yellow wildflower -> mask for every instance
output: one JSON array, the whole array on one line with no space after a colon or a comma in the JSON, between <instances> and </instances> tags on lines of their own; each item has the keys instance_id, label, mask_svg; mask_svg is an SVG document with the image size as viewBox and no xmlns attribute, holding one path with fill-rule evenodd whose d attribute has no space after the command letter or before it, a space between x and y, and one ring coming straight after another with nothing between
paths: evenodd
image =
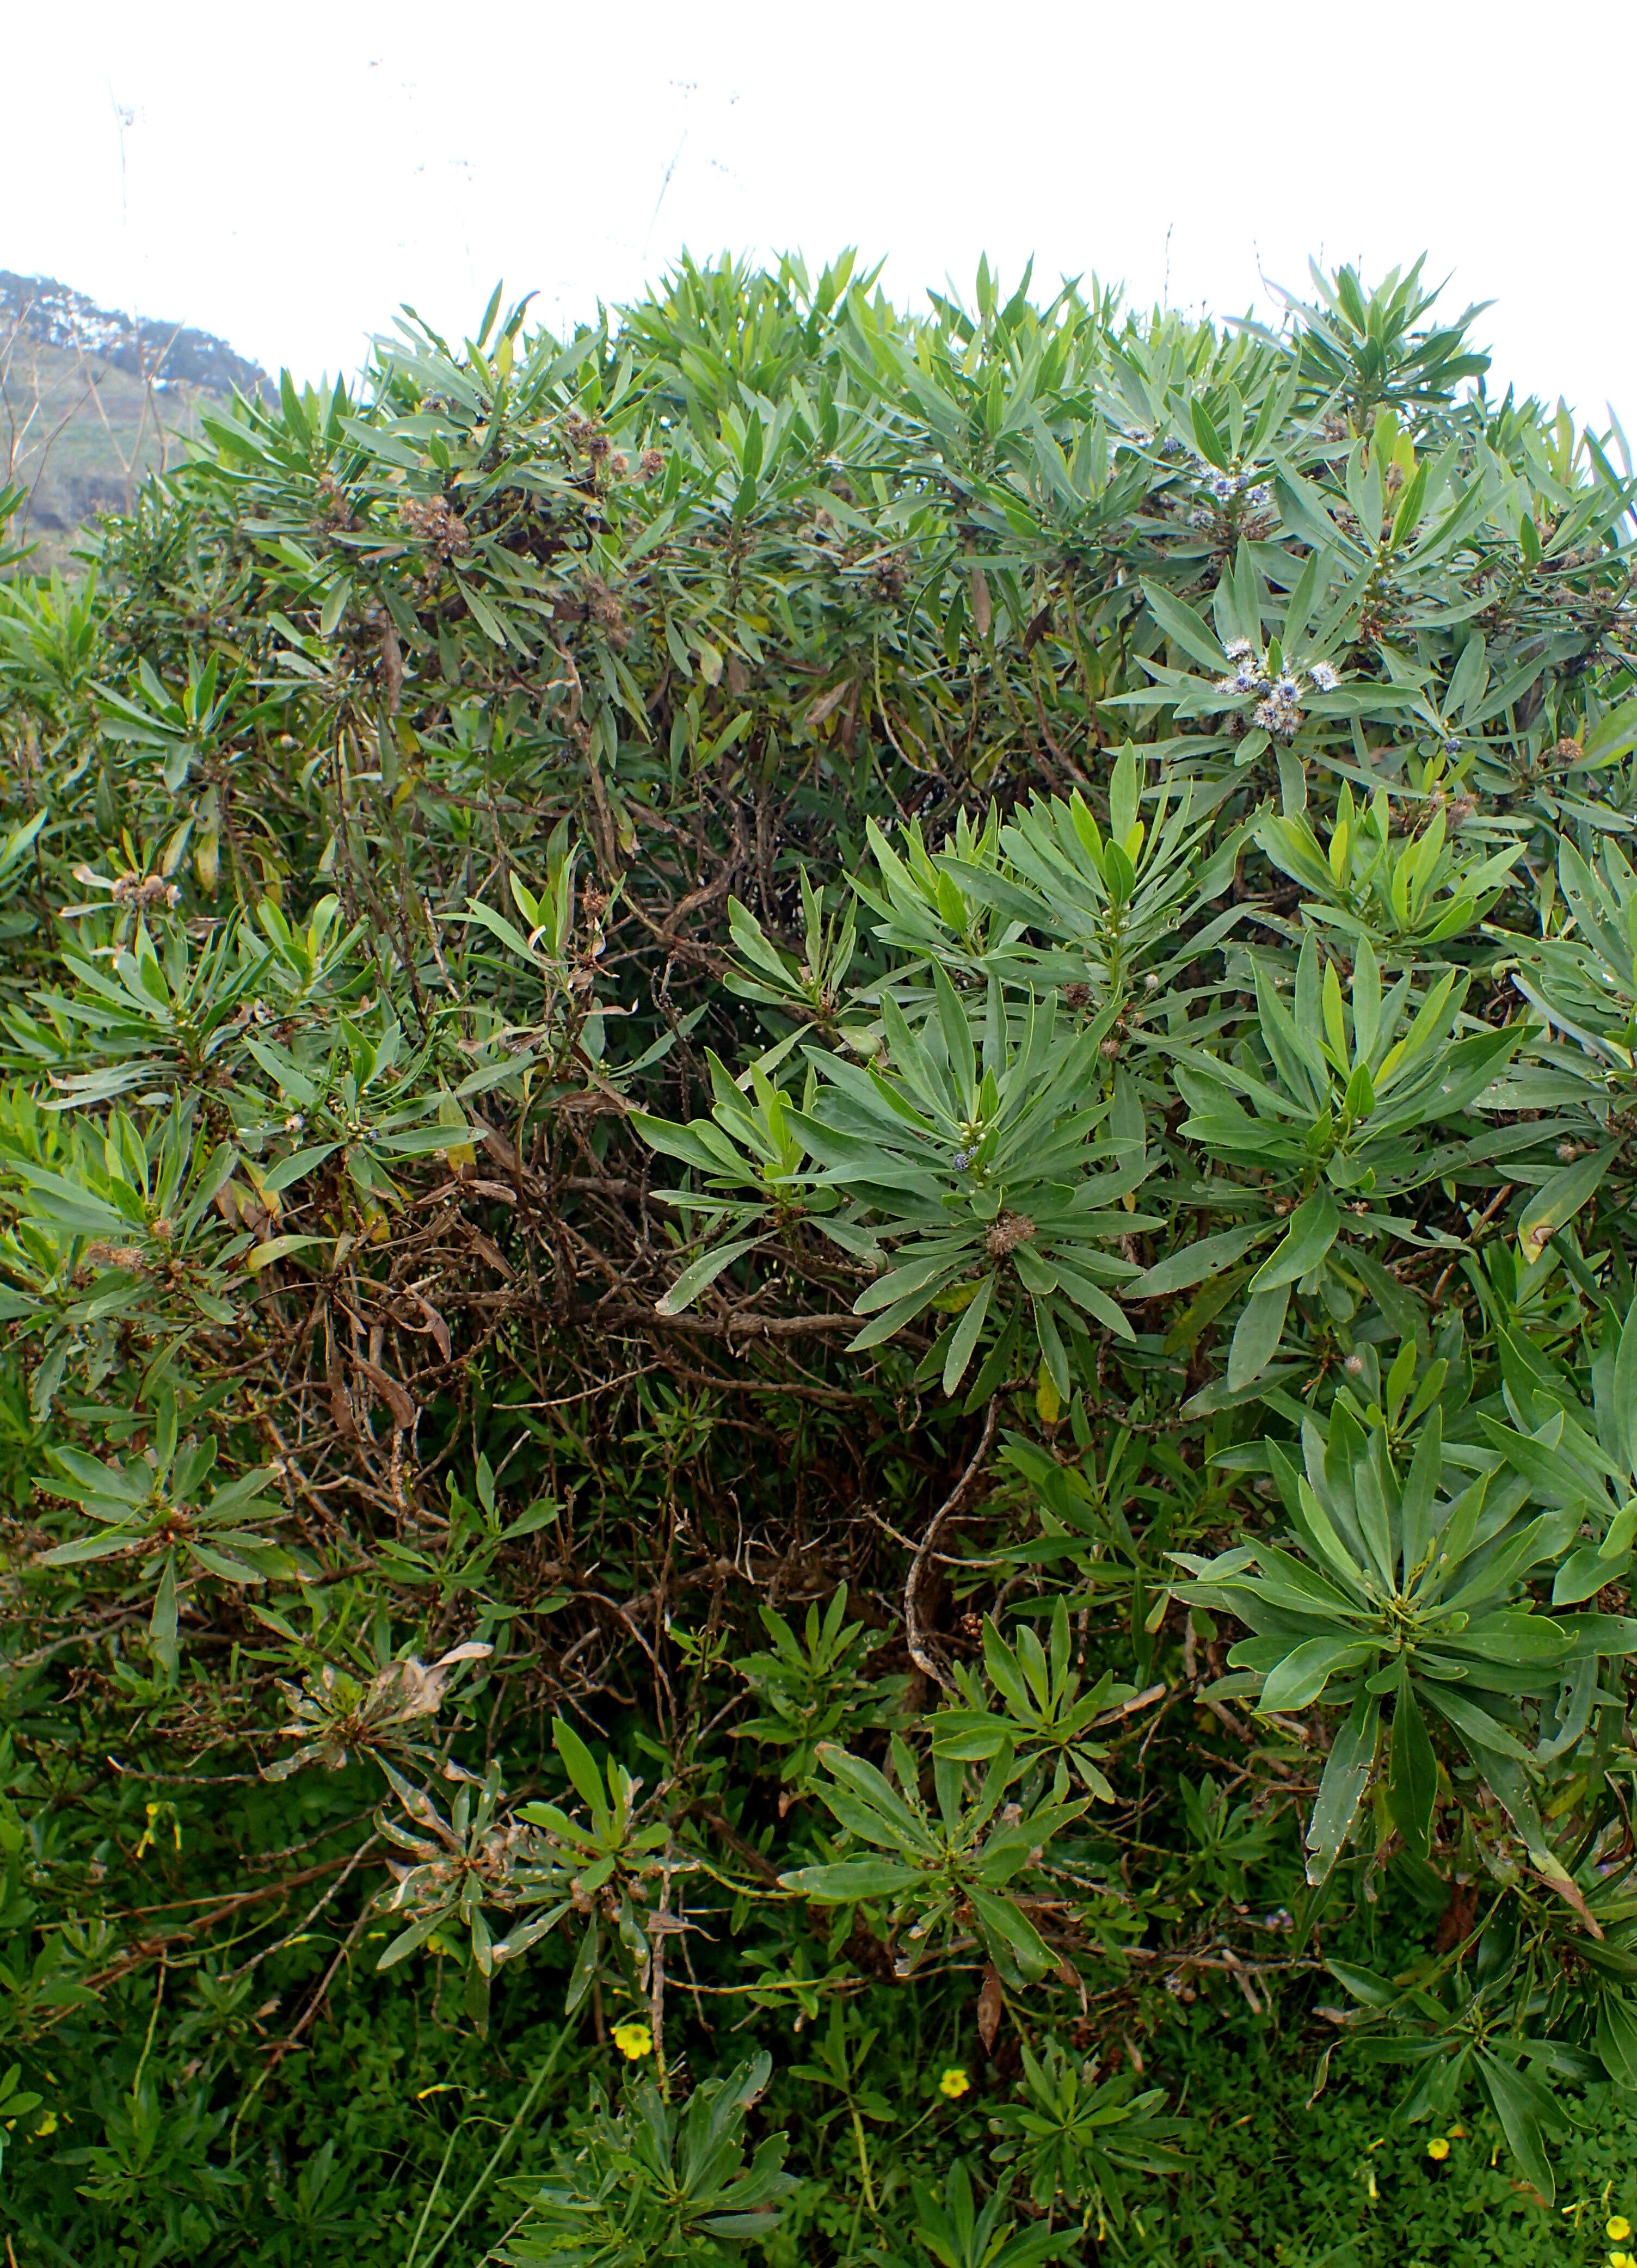
<instances>
[{"instance_id":1,"label":"yellow wildflower","mask_svg":"<svg viewBox=\"0 0 1637 2268\"><path fill-rule=\"evenodd\" d=\"M1442 2135L1430 2139L1427 2146L1427 2154L1435 2161L1442 2161L1449 2157L1450 2147L1449 2140Z\"/></svg>"},{"instance_id":2,"label":"yellow wildflower","mask_svg":"<svg viewBox=\"0 0 1637 2268\"><path fill-rule=\"evenodd\" d=\"M1637 2263L1629 2252L1617 2250L1609 2255L1609 2268L1637 2268Z\"/></svg>"},{"instance_id":3,"label":"yellow wildflower","mask_svg":"<svg viewBox=\"0 0 1637 2268\"><path fill-rule=\"evenodd\" d=\"M638 2060L652 2052L653 2043L651 2027L647 2022L640 2021L628 2021L616 2025L613 2029L614 2044L628 2060Z\"/></svg>"},{"instance_id":4,"label":"yellow wildflower","mask_svg":"<svg viewBox=\"0 0 1637 2268\"><path fill-rule=\"evenodd\" d=\"M1626 2216L1617 2214L1611 2217L1606 2223L1606 2234L1611 2242L1616 2244L1623 2244L1633 2234L1632 2223Z\"/></svg>"},{"instance_id":5,"label":"yellow wildflower","mask_svg":"<svg viewBox=\"0 0 1637 2268\"><path fill-rule=\"evenodd\" d=\"M939 2081L939 2091L948 2099L958 2099L970 2090L971 2082L965 2070L956 2066L943 2070Z\"/></svg>"}]
</instances>

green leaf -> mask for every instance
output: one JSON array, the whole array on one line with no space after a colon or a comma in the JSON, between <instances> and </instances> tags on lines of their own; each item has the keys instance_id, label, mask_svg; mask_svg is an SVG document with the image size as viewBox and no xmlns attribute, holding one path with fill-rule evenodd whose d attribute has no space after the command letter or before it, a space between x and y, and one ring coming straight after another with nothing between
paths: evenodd
<instances>
[{"instance_id":1,"label":"green leaf","mask_svg":"<svg viewBox=\"0 0 1637 2268\"><path fill-rule=\"evenodd\" d=\"M1630 1995L1605 1989L1600 1998L1596 2042L1597 2052L1615 2084L1627 2088L1637 2088L1637 2007Z\"/></svg>"},{"instance_id":2,"label":"green leaf","mask_svg":"<svg viewBox=\"0 0 1637 2268\"><path fill-rule=\"evenodd\" d=\"M1531 1263L1538 1259L1549 1238L1562 1226L1594 1196L1619 1151L1619 1144L1610 1144L1568 1166L1552 1176L1535 1194L1519 1219L1518 1239L1524 1258Z\"/></svg>"},{"instance_id":3,"label":"green leaf","mask_svg":"<svg viewBox=\"0 0 1637 2268\"><path fill-rule=\"evenodd\" d=\"M888 1897L920 1880L918 1869L903 1862L874 1858L859 1858L798 1869L778 1875L779 1886L822 1904L846 1904L866 1899Z\"/></svg>"},{"instance_id":4,"label":"green leaf","mask_svg":"<svg viewBox=\"0 0 1637 2268\"><path fill-rule=\"evenodd\" d=\"M656 1306L656 1313L667 1317L681 1313L732 1263L756 1248L761 1240L756 1237L733 1241L712 1247L682 1270Z\"/></svg>"},{"instance_id":5,"label":"green leaf","mask_svg":"<svg viewBox=\"0 0 1637 2268\"><path fill-rule=\"evenodd\" d=\"M962 1314L950 1338L943 1370L942 1385L945 1395L952 1395L957 1390L969 1365L987 1314L995 1281L992 1275L984 1278L977 1293Z\"/></svg>"},{"instance_id":6,"label":"green leaf","mask_svg":"<svg viewBox=\"0 0 1637 2268\"><path fill-rule=\"evenodd\" d=\"M455 1909L450 1905L441 1907L418 1919L402 1931L389 1942L378 1959L377 1970L383 1970L396 1965L423 1946L439 1926L449 1924L454 1917Z\"/></svg>"},{"instance_id":7,"label":"green leaf","mask_svg":"<svg viewBox=\"0 0 1637 2268\"><path fill-rule=\"evenodd\" d=\"M1352 1995L1368 2007L1383 2009L1391 2007L1400 1998L1398 1990L1390 1981L1375 1971L1333 1957L1327 1957L1324 1965Z\"/></svg>"},{"instance_id":8,"label":"green leaf","mask_svg":"<svg viewBox=\"0 0 1637 2268\"><path fill-rule=\"evenodd\" d=\"M1325 1880L1333 1870L1358 1810L1375 1757L1379 1726L1379 1702L1373 1697L1361 1695L1336 1735L1320 1783L1314 1812L1306 1832L1308 1881L1315 1885Z\"/></svg>"},{"instance_id":9,"label":"green leaf","mask_svg":"<svg viewBox=\"0 0 1637 2268\"><path fill-rule=\"evenodd\" d=\"M1247 1301L1235 1329L1229 1353L1227 1379L1230 1390L1235 1391L1252 1383L1268 1366L1279 1350L1290 1299L1289 1283L1257 1294Z\"/></svg>"},{"instance_id":10,"label":"green leaf","mask_svg":"<svg viewBox=\"0 0 1637 2268\"><path fill-rule=\"evenodd\" d=\"M1374 1660L1378 1650L1375 1643L1322 1637L1304 1641L1267 1674L1257 1706L1264 1714L1302 1710L1320 1697L1331 1675Z\"/></svg>"},{"instance_id":11,"label":"green leaf","mask_svg":"<svg viewBox=\"0 0 1637 2268\"><path fill-rule=\"evenodd\" d=\"M1211 463L1221 470L1228 469L1229 460L1226 446L1201 398L1196 394L1190 403L1191 424L1200 453Z\"/></svg>"},{"instance_id":12,"label":"green leaf","mask_svg":"<svg viewBox=\"0 0 1637 2268\"><path fill-rule=\"evenodd\" d=\"M1633 1299L1620 1336L1614 1370L1612 1399L1613 1422L1620 1456L1627 1474L1637 1475L1637 1298Z\"/></svg>"},{"instance_id":13,"label":"green leaf","mask_svg":"<svg viewBox=\"0 0 1637 2268\"><path fill-rule=\"evenodd\" d=\"M154 1655L168 1675L175 1671L179 1657L178 1631L179 1622L174 1550L166 1555L152 1607L150 1622L150 1638Z\"/></svg>"},{"instance_id":14,"label":"green leaf","mask_svg":"<svg viewBox=\"0 0 1637 2268\"><path fill-rule=\"evenodd\" d=\"M1337 1239L1340 1217L1336 1203L1327 1189L1317 1189L1292 1213L1284 1238L1267 1260L1250 1279L1249 1289L1253 1298L1293 1284L1316 1268Z\"/></svg>"},{"instance_id":15,"label":"green leaf","mask_svg":"<svg viewBox=\"0 0 1637 2268\"><path fill-rule=\"evenodd\" d=\"M1269 1223L1258 1222L1186 1243L1131 1282L1125 1289L1124 1297L1147 1300L1184 1289L1230 1266L1269 1232Z\"/></svg>"},{"instance_id":16,"label":"green leaf","mask_svg":"<svg viewBox=\"0 0 1637 2268\"><path fill-rule=\"evenodd\" d=\"M1430 1557L1436 1532L1437 1492L1442 1470L1442 1418L1440 1408L1434 1406L1422 1429L1400 1503L1401 1564L1405 1589Z\"/></svg>"},{"instance_id":17,"label":"green leaf","mask_svg":"<svg viewBox=\"0 0 1637 2268\"><path fill-rule=\"evenodd\" d=\"M1412 1853L1424 1859L1429 1854L1432 1822L1437 1787L1436 1759L1422 1713L1405 1682L1399 1689L1391 1725L1387 1799L1390 1813Z\"/></svg>"},{"instance_id":18,"label":"green leaf","mask_svg":"<svg viewBox=\"0 0 1637 2268\"><path fill-rule=\"evenodd\" d=\"M1474 2066L1501 2125L1508 2146L1523 2172L1550 2205L1555 2199L1555 2179L1542 2132L1543 2117L1558 2124L1549 2095L1538 2081L1481 2045L1476 2051Z\"/></svg>"},{"instance_id":19,"label":"green leaf","mask_svg":"<svg viewBox=\"0 0 1637 2268\"><path fill-rule=\"evenodd\" d=\"M1055 1965L1052 1955L1033 1924L1013 1901L994 1892L969 1884L968 1893L977 1918L992 1951L1008 1952L1025 1977L1037 1978Z\"/></svg>"},{"instance_id":20,"label":"green leaf","mask_svg":"<svg viewBox=\"0 0 1637 2268\"><path fill-rule=\"evenodd\" d=\"M553 1744L575 1789L599 1822L607 1814L607 1798L602 1776L588 1748L572 1727L562 1719L556 1719L552 1727Z\"/></svg>"},{"instance_id":21,"label":"green leaf","mask_svg":"<svg viewBox=\"0 0 1637 2268\"><path fill-rule=\"evenodd\" d=\"M1142 584L1144 596L1154 616L1172 640L1214 676L1225 667L1225 656L1220 644L1193 608L1162 585L1146 580Z\"/></svg>"},{"instance_id":22,"label":"green leaf","mask_svg":"<svg viewBox=\"0 0 1637 2268\"><path fill-rule=\"evenodd\" d=\"M245 1266L253 1272L257 1272L293 1253L328 1241L319 1237L283 1233L254 1247L245 1256Z\"/></svg>"}]
</instances>

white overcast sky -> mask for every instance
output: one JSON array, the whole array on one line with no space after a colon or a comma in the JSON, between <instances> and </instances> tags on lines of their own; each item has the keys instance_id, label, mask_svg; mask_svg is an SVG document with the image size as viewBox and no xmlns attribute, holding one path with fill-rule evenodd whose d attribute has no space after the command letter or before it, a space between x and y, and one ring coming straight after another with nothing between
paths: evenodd
<instances>
[{"instance_id":1,"label":"white overcast sky","mask_svg":"<svg viewBox=\"0 0 1637 2268\"><path fill-rule=\"evenodd\" d=\"M1012 280L1032 252L1038 286L1081 271L1123 281L1135 298L1232 313L1271 306L1260 278L1302 287L1309 253L1377 270L1425 250L1452 307L1484 298L1496 379L1568 401L1599 424L1610 401L1629 428L1637 416L1637 302L1618 248L1628 231L1637 2L1393 0L1328 7L1287 0L910 4L904 0L587 4L332 0L155 0L39 7L0 4L0 267L47 274L143 317L197 323L274 369L351 371L403 300L456 333L473 327L497 278L557 320L634 293L685 246L699 254L800 248L814 264L853 242L902 301L951 277L967 291L981 250Z\"/></svg>"}]
</instances>

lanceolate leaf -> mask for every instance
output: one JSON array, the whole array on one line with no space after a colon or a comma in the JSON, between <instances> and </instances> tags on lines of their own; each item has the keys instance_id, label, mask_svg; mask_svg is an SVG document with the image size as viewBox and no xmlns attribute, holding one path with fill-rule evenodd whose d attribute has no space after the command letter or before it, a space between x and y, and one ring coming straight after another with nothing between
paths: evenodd
<instances>
[{"instance_id":1,"label":"lanceolate leaf","mask_svg":"<svg viewBox=\"0 0 1637 2268\"><path fill-rule=\"evenodd\" d=\"M1359 1808L1375 1754L1379 1725L1379 1704L1374 1697L1361 1695L1336 1732L1306 1834L1309 1881L1317 1883L1324 1881L1334 1868Z\"/></svg>"},{"instance_id":2,"label":"lanceolate leaf","mask_svg":"<svg viewBox=\"0 0 1637 2268\"><path fill-rule=\"evenodd\" d=\"M1292 1215L1284 1238L1250 1280L1250 1289L1252 1299L1294 1283L1318 1265L1337 1239L1340 1217L1335 1200L1326 1189L1316 1190Z\"/></svg>"},{"instance_id":3,"label":"lanceolate leaf","mask_svg":"<svg viewBox=\"0 0 1637 2268\"><path fill-rule=\"evenodd\" d=\"M1406 1684L1399 1686L1390 1730L1388 1802L1394 1820L1412 1852L1425 1859L1429 1851L1433 1811L1437 1788L1436 1760L1421 1709Z\"/></svg>"},{"instance_id":4,"label":"lanceolate leaf","mask_svg":"<svg viewBox=\"0 0 1637 2268\"><path fill-rule=\"evenodd\" d=\"M1248 1385L1261 1374L1279 1350L1289 1304L1289 1284L1256 1293L1248 1300L1235 1329L1228 1359L1228 1379L1231 1389Z\"/></svg>"},{"instance_id":5,"label":"lanceolate leaf","mask_svg":"<svg viewBox=\"0 0 1637 2268\"><path fill-rule=\"evenodd\" d=\"M1571 1219L1596 1193L1618 1153L1615 1145L1606 1145L1552 1176L1525 1207L1518 1224L1519 1244L1525 1257L1531 1262L1537 1259L1548 1239Z\"/></svg>"}]
</instances>

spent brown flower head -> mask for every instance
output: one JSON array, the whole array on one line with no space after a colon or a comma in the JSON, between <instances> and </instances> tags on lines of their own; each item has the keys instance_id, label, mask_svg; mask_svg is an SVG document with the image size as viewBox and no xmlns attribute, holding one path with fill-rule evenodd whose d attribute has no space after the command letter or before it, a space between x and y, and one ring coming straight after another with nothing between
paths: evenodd
<instances>
[{"instance_id":1,"label":"spent brown flower head","mask_svg":"<svg viewBox=\"0 0 1637 2268\"><path fill-rule=\"evenodd\" d=\"M987 1250L993 1259L1001 1260L1010 1256L1018 1246L1033 1241L1037 1233L1036 1223L1029 1216L1003 1211L989 1227L985 1239Z\"/></svg>"}]
</instances>

